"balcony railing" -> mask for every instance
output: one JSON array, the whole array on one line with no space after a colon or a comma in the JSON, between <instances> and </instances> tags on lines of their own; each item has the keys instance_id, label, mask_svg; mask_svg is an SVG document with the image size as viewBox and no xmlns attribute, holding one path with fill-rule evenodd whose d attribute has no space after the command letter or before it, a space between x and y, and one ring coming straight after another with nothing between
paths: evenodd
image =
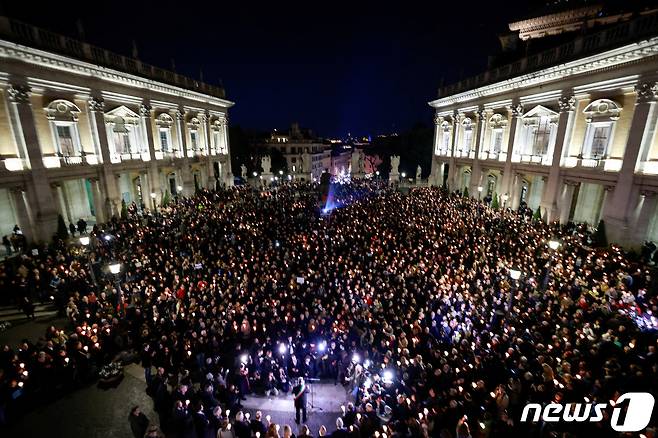
<instances>
[{"instance_id":1,"label":"balcony railing","mask_svg":"<svg viewBox=\"0 0 658 438\"><path fill-rule=\"evenodd\" d=\"M116 69L122 71L183 88L221 98L226 98L224 87L211 85L185 76L150 65L140 60L120 55L90 44L40 28L22 22L8 17L0 17L0 37L10 41L72 57L95 64Z\"/></svg>"},{"instance_id":2,"label":"balcony railing","mask_svg":"<svg viewBox=\"0 0 658 438\"><path fill-rule=\"evenodd\" d=\"M514 62L480 74L440 88L438 92L438 97L448 96L520 75L589 55L607 50L640 40L645 37L655 36L658 32L658 13L644 15L593 34L580 36L567 43L521 59Z\"/></svg>"}]
</instances>

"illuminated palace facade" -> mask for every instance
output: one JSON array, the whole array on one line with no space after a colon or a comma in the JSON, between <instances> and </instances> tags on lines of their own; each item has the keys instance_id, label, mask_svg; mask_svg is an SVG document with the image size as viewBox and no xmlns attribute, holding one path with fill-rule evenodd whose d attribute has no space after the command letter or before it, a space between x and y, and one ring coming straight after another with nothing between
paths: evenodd
<instances>
[{"instance_id":1,"label":"illuminated palace facade","mask_svg":"<svg viewBox=\"0 0 658 438\"><path fill-rule=\"evenodd\" d=\"M227 111L233 104L225 98L224 90L104 49L0 16L0 233L7 236L18 223L29 241L49 241L56 229L59 214L67 223L83 218L90 222L103 222L119 212L123 201L151 208L178 194L190 194L197 188L232 184L228 136Z\"/></svg>"},{"instance_id":2,"label":"illuminated palace facade","mask_svg":"<svg viewBox=\"0 0 658 438\"><path fill-rule=\"evenodd\" d=\"M515 209L523 203L535 211L539 208L544 221L584 222L594 226L603 218L609 239L627 246L637 246L647 239L658 241L658 107L658 14L655 10L606 18L594 6L534 18L510 24L513 38L523 41L560 36L560 44L501 65L477 76L440 89L438 98L428 103L435 111L435 134L430 184L447 186L451 190L468 189L472 197L498 196L501 205Z\"/></svg>"}]
</instances>

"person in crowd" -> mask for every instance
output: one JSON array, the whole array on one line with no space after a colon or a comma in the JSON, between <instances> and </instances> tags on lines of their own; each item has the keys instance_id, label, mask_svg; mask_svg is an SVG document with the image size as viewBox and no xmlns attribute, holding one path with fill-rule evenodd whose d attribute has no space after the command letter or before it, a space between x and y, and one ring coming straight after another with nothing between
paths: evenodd
<instances>
[{"instance_id":1,"label":"person in crowd","mask_svg":"<svg viewBox=\"0 0 658 438\"><path fill-rule=\"evenodd\" d=\"M149 427L149 421L145 414L142 412L138 406L134 406L130 411L129 420L130 426L132 433L135 438L143 438L146 434Z\"/></svg>"}]
</instances>

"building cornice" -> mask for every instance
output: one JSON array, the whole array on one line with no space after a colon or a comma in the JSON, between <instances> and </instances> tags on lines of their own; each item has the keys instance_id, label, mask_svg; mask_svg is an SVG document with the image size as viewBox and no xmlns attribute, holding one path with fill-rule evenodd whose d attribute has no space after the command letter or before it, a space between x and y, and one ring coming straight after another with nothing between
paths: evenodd
<instances>
[{"instance_id":1,"label":"building cornice","mask_svg":"<svg viewBox=\"0 0 658 438\"><path fill-rule=\"evenodd\" d=\"M78 75L98 78L102 80L133 88L139 88L201 102L223 108L230 108L235 103L209 95L188 90L182 88L101 66L45 51L6 41L0 39L0 58L12 59L24 62L43 68L60 70Z\"/></svg>"},{"instance_id":2,"label":"building cornice","mask_svg":"<svg viewBox=\"0 0 658 438\"><path fill-rule=\"evenodd\" d=\"M586 73L590 73L655 56L658 52L658 36L650 39L593 55L584 57L570 62L561 64L523 75L515 77L456 94L437 99L429 102L430 107L440 108L459 103L469 102L476 99L493 96L519 89L562 80L568 77Z\"/></svg>"}]
</instances>

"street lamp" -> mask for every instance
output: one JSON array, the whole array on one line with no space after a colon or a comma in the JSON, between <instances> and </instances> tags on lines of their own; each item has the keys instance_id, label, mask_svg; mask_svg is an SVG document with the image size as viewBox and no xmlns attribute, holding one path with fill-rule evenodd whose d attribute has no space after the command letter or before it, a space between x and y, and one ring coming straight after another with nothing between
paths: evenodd
<instances>
[{"instance_id":1,"label":"street lamp","mask_svg":"<svg viewBox=\"0 0 658 438\"><path fill-rule=\"evenodd\" d=\"M258 174L255 170L252 175L255 177L259 175Z\"/></svg>"},{"instance_id":2,"label":"street lamp","mask_svg":"<svg viewBox=\"0 0 658 438\"><path fill-rule=\"evenodd\" d=\"M478 186L477 188L478 194L478 200L480 200L482 191L483 191L483 187L482 186Z\"/></svg>"},{"instance_id":3,"label":"street lamp","mask_svg":"<svg viewBox=\"0 0 658 438\"><path fill-rule=\"evenodd\" d=\"M549 248L555 251L556 250L561 246L559 245L561 245L559 241L555 240L551 239L553 240L549 240L548 244Z\"/></svg>"},{"instance_id":4,"label":"street lamp","mask_svg":"<svg viewBox=\"0 0 658 438\"><path fill-rule=\"evenodd\" d=\"M406 178L406 172L402 172L401 174L402 178Z\"/></svg>"},{"instance_id":5,"label":"street lamp","mask_svg":"<svg viewBox=\"0 0 658 438\"><path fill-rule=\"evenodd\" d=\"M86 247L90 242L90 238L87 236L83 236L79 238L80 244Z\"/></svg>"},{"instance_id":6,"label":"street lamp","mask_svg":"<svg viewBox=\"0 0 658 438\"><path fill-rule=\"evenodd\" d=\"M121 288L119 280L119 275L121 271L121 264L118 262L113 262L108 265L108 269L114 278L115 286L117 293L117 306L119 314L121 314L123 309L122 308L123 301Z\"/></svg>"},{"instance_id":7,"label":"street lamp","mask_svg":"<svg viewBox=\"0 0 658 438\"><path fill-rule=\"evenodd\" d=\"M278 174L279 172L279 175L283 175L283 170L279 170Z\"/></svg>"},{"instance_id":8,"label":"street lamp","mask_svg":"<svg viewBox=\"0 0 658 438\"><path fill-rule=\"evenodd\" d=\"M179 192L179 193L183 191L183 187L179 185L177 186L176 187L177 192Z\"/></svg>"},{"instance_id":9,"label":"street lamp","mask_svg":"<svg viewBox=\"0 0 658 438\"><path fill-rule=\"evenodd\" d=\"M502 195L503 207L504 209L506 205L506 203L509 197L507 193L506 193Z\"/></svg>"},{"instance_id":10,"label":"street lamp","mask_svg":"<svg viewBox=\"0 0 658 438\"><path fill-rule=\"evenodd\" d=\"M519 279L521 275L521 271L519 270L514 269L510 269L509 272L510 277L514 280L518 280Z\"/></svg>"},{"instance_id":11,"label":"street lamp","mask_svg":"<svg viewBox=\"0 0 658 438\"><path fill-rule=\"evenodd\" d=\"M118 263L113 263L108 266L109 271L114 275L116 275L120 273L121 269L121 264L117 262Z\"/></svg>"},{"instance_id":12,"label":"street lamp","mask_svg":"<svg viewBox=\"0 0 658 438\"><path fill-rule=\"evenodd\" d=\"M87 257L87 267L89 271L90 276L95 286L97 285L97 284L90 257L87 255L86 250L89 244L90 244L90 240L89 236L81 236L79 239L80 244L83 246L83 251Z\"/></svg>"},{"instance_id":13,"label":"street lamp","mask_svg":"<svg viewBox=\"0 0 658 438\"><path fill-rule=\"evenodd\" d=\"M157 209L156 208L156 201L155 201L157 194L155 192L151 192L150 195L150 196L152 200L153 210Z\"/></svg>"}]
</instances>

